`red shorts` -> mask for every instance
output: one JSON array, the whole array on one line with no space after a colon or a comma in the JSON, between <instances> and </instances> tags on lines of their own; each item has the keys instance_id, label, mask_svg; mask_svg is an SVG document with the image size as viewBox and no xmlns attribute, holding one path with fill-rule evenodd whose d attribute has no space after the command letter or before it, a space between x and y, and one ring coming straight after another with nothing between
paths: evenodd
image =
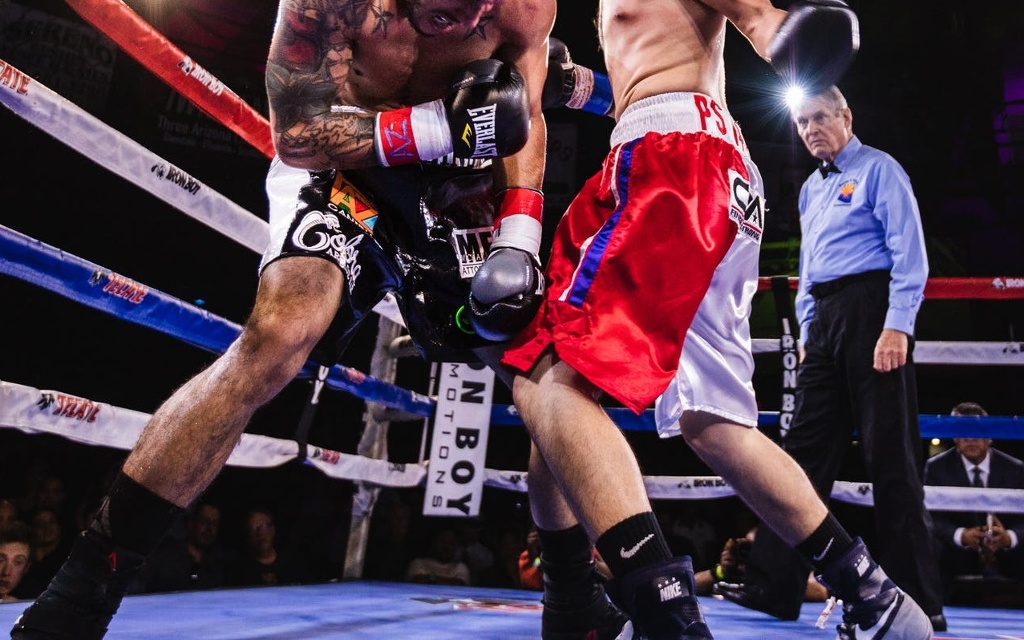
<instances>
[{"instance_id":1,"label":"red shorts","mask_svg":"<svg viewBox=\"0 0 1024 640\"><path fill-rule=\"evenodd\" d=\"M558 356L594 384L639 414L673 382L687 331L711 283L713 275L737 237L738 223L730 216L731 174L748 178L744 157L728 139L700 132L651 133L612 148L600 172L586 183L558 225L547 269L548 287L540 312L504 354L503 363L527 373L550 344Z\"/></svg>"}]
</instances>

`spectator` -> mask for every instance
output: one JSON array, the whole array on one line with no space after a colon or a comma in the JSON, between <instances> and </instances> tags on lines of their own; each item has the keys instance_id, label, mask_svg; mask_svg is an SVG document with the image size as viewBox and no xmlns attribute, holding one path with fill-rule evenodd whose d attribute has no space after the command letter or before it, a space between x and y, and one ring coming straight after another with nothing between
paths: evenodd
<instances>
[{"instance_id":1,"label":"spectator","mask_svg":"<svg viewBox=\"0 0 1024 640\"><path fill-rule=\"evenodd\" d=\"M0 501L0 528L4 528L18 521L19 521L19 511L16 504L11 500L3 497Z\"/></svg>"},{"instance_id":2,"label":"spectator","mask_svg":"<svg viewBox=\"0 0 1024 640\"><path fill-rule=\"evenodd\" d=\"M414 516L413 508L402 498L391 491L382 492L374 511L367 547L363 573L365 578L389 581L401 581L405 579L406 568L415 556L410 539L410 531Z\"/></svg>"},{"instance_id":3,"label":"spectator","mask_svg":"<svg viewBox=\"0 0 1024 640\"><path fill-rule=\"evenodd\" d=\"M426 555L415 558L410 562L406 572L406 579L413 582L435 584L460 585L467 586L471 583L469 568L465 563L455 560L458 549L458 538L453 528L446 526L441 526L431 535Z\"/></svg>"},{"instance_id":4,"label":"spectator","mask_svg":"<svg viewBox=\"0 0 1024 640\"><path fill-rule=\"evenodd\" d=\"M526 544L518 559L518 566L519 588L534 590L543 590L543 573L541 567L541 546L538 532L536 526L532 526L526 537Z\"/></svg>"},{"instance_id":5,"label":"spectator","mask_svg":"<svg viewBox=\"0 0 1024 640\"><path fill-rule=\"evenodd\" d=\"M14 594L32 563L32 533L30 528L24 523L16 521L6 526L0 527L0 602L11 602L21 598Z\"/></svg>"},{"instance_id":6,"label":"spectator","mask_svg":"<svg viewBox=\"0 0 1024 640\"><path fill-rule=\"evenodd\" d=\"M66 557L70 547L64 538L58 514L53 508L43 507L35 511L30 520L33 539L33 557L31 565L24 577L16 594L21 598L35 598L44 590L58 570Z\"/></svg>"},{"instance_id":7,"label":"spectator","mask_svg":"<svg viewBox=\"0 0 1024 640\"><path fill-rule=\"evenodd\" d=\"M276 585L295 584L308 581L310 573L303 557L286 549L278 549L276 545L276 527L273 516L267 508L257 507L249 510L246 516L244 533L245 539L244 550L229 572L228 579L230 584L241 586L252 585Z\"/></svg>"},{"instance_id":8,"label":"spectator","mask_svg":"<svg viewBox=\"0 0 1024 640\"><path fill-rule=\"evenodd\" d=\"M227 581L228 556L224 550L217 545L221 516L219 507L211 503L200 503L188 515L186 522L186 536L184 540L168 537L148 560L142 574L145 591L150 592L210 589L225 585Z\"/></svg>"},{"instance_id":9,"label":"spectator","mask_svg":"<svg viewBox=\"0 0 1024 640\"><path fill-rule=\"evenodd\" d=\"M516 521L505 521L499 528L496 534L495 551L496 558L494 564L481 574L478 585L493 588L522 589L522 574L524 570L529 572L529 567L523 565L523 554L527 554L523 531Z\"/></svg>"},{"instance_id":10,"label":"spectator","mask_svg":"<svg viewBox=\"0 0 1024 640\"><path fill-rule=\"evenodd\" d=\"M1024 517L1018 513L997 514L978 512L933 511L933 534L940 556L940 569L948 598L956 576L967 575L1001 576L1007 578L1024 579ZM1024 462L991 446L992 440L985 438L954 438L954 447L929 459L925 464L924 479L926 485L938 486L1024 489ZM952 416L986 416L987 412L976 402L963 402L952 409Z\"/></svg>"},{"instance_id":11,"label":"spectator","mask_svg":"<svg viewBox=\"0 0 1024 640\"><path fill-rule=\"evenodd\" d=\"M685 509L681 509L671 523L671 529L666 531L666 537L671 542L670 536L688 541L692 551L687 553L691 556L694 568L701 569L711 566L716 562L717 542L719 535L714 526L705 515L707 508L706 504L702 502L697 502Z\"/></svg>"},{"instance_id":12,"label":"spectator","mask_svg":"<svg viewBox=\"0 0 1024 640\"><path fill-rule=\"evenodd\" d=\"M458 559L466 564L470 568L471 584L480 584L484 573L496 563L496 557L494 551L482 540L483 520L478 517L463 520L458 530L460 541Z\"/></svg>"},{"instance_id":13,"label":"spectator","mask_svg":"<svg viewBox=\"0 0 1024 640\"><path fill-rule=\"evenodd\" d=\"M695 573L697 592L702 595L707 595L718 592L717 583L743 584L751 548L757 532L757 527L752 527L743 537L727 539L720 552L719 559L713 568ZM815 578L813 572L808 572L804 601L811 602L823 602L829 598L827 590Z\"/></svg>"}]
</instances>

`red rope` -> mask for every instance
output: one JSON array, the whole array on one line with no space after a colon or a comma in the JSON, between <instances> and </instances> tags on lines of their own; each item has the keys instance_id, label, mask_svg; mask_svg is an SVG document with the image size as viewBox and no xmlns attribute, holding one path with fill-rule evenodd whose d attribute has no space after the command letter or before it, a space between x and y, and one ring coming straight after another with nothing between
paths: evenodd
<instances>
[{"instance_id":1,"label":"red rope","mask_svg":"<svg viewBox=\"0 0 1024 640\"><path fill-rule=\"evenodd\" d=\"M1024 277L1001 277L971 278L930 278L927 282L924 293L926 299L968 299L1007 300L1024 299ZM760 278L758 284L759 292L771 289L770 278ZM798 278L790 277L788 281L790 290L796 290L798 286Z\"/></svg>"},{"instance_id":2,"label":"red rope","mask_svg":"<svg viewBox=\"0 0 1024 640\"><path fill-rule=\"evenodd\" d=\"M225 85L156 31L129 7L119 0L65 0L69 5L87 21L119 45L122 49L207 114L238 135L270 159L275 153L268 121Z\"/></svg>"}]
</instances>

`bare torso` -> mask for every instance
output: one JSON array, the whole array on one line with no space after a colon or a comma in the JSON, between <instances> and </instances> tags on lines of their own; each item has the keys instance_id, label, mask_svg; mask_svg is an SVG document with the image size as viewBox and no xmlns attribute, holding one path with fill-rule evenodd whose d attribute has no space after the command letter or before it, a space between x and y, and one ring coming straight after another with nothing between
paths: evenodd
<instances>
[{"instance_id":1,"label":"bare torso","mask_svg":"<svg viewBox=\"0 0 1024 640\"><path fill-rule=\"evenodd\" d=\"M607 69L615 93L616 117L631 103L650 96L668 92L689 91L706 93L724 105L724 78L723 55L726 19L723 15L694 0L602 0L599 22Z\"/></svg>"},{"instance_id":2,"label":"bare torso","mask_svg":"<svg viewBox=\"0 0 1024 640\"><path fill-rule=\"evenodd\" d=\"M614 93L617 118L630 103L661 93L685 91L705 93L725 106L725 75L723 55L726 38L726 23L731 21L759 55L766 59L769 42L787 14L774 6L767 0L600 0L599 24L607 69Z\"/></svg>"}]
</instances>

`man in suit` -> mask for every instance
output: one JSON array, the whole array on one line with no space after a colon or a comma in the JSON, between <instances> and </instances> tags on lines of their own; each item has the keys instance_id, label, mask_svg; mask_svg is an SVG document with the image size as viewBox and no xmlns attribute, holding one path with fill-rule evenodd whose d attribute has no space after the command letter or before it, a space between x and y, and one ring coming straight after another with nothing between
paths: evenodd
<instances>
[{"instance_id":1,"label":"man in suit","mask_svg":"<svg viewBox=\"0 0 1024 640\"><path fill-rule=\"evenodd\" d=\"M1024 514L988 514L981 512L933 511L933 535L940 558L940 566L947 594L955 577L960 575L977 574L1024 579ZM932 486L978 487L1024 489L1024 462L992 447L990 438L954 438L955 447L933 457L925 463L924 484ZM952 416L986 416L987 412L977 403L963 402L951 411Z\"/></svg>"}]
</instances>

